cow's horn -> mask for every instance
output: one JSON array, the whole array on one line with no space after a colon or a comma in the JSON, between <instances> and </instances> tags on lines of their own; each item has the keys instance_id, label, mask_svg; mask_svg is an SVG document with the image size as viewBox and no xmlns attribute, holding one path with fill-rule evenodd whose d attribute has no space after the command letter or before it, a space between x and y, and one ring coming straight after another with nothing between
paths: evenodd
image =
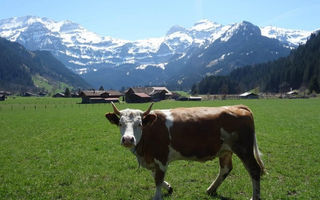
<instances>
[{"instance_id":1,"label":"cow's horn","mask_svg":"<svg viewBox=\"0 0 320 200\"><path fill-rule=\"evenodd\" d=\"M151 104L148 109L148 110L143 113L144 116L149 114L153 105L153 103L151 103Z\"/></svg>"},{"instance_id":2,"label":"cow's horn","mask_svg":"<svg viewBox=\"0 0 320 200\"><path fill-rule=\"evenodd\" d=\"M120 115L120 112L119 111L113 102L111 102L113 109L115 114Z\"/></svg>"}]
</instances>

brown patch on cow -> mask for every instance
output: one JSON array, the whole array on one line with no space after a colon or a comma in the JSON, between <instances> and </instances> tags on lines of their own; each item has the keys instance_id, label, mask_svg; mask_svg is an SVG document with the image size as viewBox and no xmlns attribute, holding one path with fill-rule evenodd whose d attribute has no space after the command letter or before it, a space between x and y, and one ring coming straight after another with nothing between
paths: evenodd
<instances>
[{"instance_id":1,"label":"brown patch on cow","mask_svg":"<svg viewBox=\"0 0 320 200\"><path fill-rule=\"evenodd\" d=\"M155 114L149 114L145 116L144 116L142 120L142 123L144 127L147 126L152 125L155 120L157 119L157 115Z\"/></svg>"},{"instance_id":2,"label":"brown patch on cow","mask_svg":"<svg viewBox=\"0 0 320 200\"><path fill-rule=\"evenodd\" d=\"M147 165L154 163L154 159L156 159L160 161L164 166L167 164L169 151L169 134L165 124L166 120L165 116L164 114L160 112L154 111L153 115L157 116L156 117L152 125L148 126L143 126L142 132L142 136L140 141L137 145L136 148L136 152L139 156L143 157Z\"/></svg>"},{"instance_id":3,"label":"brown patch on cow","mask_svg":"<svg viewBox=\"0 0 320 200\"><path fill-rule=\"evenodd\" d=\"M222 110L221 108L179 108L177 109L172 109L171 111L174 119L174 123L170 130L171 136L171 146L182 155L191 159L191 157L196 157L196 160L205 161L214 158L217 153L221 147L222 143L220 139L220 126L217 120Z\"/></svg>"},{"instance_id":4,"label":"brown patch on cow","mask_svg":"<svg viewBox=\"0 0 320 200\"><path fill-rule=\"evenodd\" d=\"M176 151L180 152L183 156L191 158L196 156L196 160L203 161L213 159L219 151L223 143L220 132L221 128L225 130L229 134L237 133L238 136L237 141L233 141L238 147L247 146L249 141L251 148L253 145L253 137L249 135L254 133L253 117L251 111L246 106L240 105L238 106L218 107L188 108L179 108L170 110L174 119L174 123L170 130L171 136L171 145ZM239 140L241 144L238 144Z\"/></svg>"}]
</instances>

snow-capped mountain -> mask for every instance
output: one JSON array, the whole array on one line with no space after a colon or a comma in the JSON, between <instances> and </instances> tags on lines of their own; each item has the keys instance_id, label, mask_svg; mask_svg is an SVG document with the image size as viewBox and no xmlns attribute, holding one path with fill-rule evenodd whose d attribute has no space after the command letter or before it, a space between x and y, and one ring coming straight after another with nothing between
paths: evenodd
<instances>
[{"instance_id":1,"label":"snow-capped mountain","mask_svg":"<svg viewBox=\"0 0 320 200\"><path fill-rule=\"evenodd\" d=\"M119 88L123 86L152 84L165 84L173 71L177 72L180 70L166 69L171 63L189 59L192 55L205 50L214 44L218 41L227 42L232 35L238 31L241 23L229 25L223 25L206 20L202 20L196 23L191 28L185 28L177 25L172 27L164 37L133 41L118 39L105 36L101 36L89 31L80 25L69 21L61 21L57 22L47 18L42 18L31 16L17 17L0 20L0 36L12 41L16 41L31 50L49 50L61 61L68 67L77 73L83 75L86 80L94 86L104 85L106 89L107 87ZM278 40L287 48L295 48L299 43L304 43L311 32L306 31L290 30L272 27L263 27L259 33L269 38L274 38ZM100 82L110 76L111 81ZM223 58L221 52L218 57L213 59ZM251 33L245 30L244 34ZM201 56L200 52L197 56Z\"/></svg>"},{"instance_id":2,"label":"snow-capped mountain","mask_svg":"<svg viewBox=\"0 0 320 200\"><path fill-rule=\"evenodd\" d=\"M98 70L102 65L113 66L118 66L124 64L137 64L137 69L143 69L145 65L158 66L163 66L172 55L179 53L184 53L189 47L198 47L203 44L211 33L215 31L215 27L222 26L208 21L202 21L198 23L190 29L185 29L182 31L174 31L164 37L133 41L122 40L109 37L102 37L94 33L87 30L83 27L70 21L63 21L57 22L49 19L30 16L24 17L16 17L8 19L0 20L0 36L10 40L18 42L31 50L49 50L66 64L70 68L81 74L91 70Z\"/></svg>"},{"instance_id":3,"label":"snow-capped mountain","mask_svg":"<svg viewBox=\"0 0 320 200\"><path fill-rule=\"evenodd\" d=\"M190 88L195 83L200 80L205 76L210 75L224 75L228 74L233 70L239 67L270 61L288 55L290 51L283 43L276 39L269 38L262 35L259 27L254 25L249 22L244 21L242 22L231 25L221 36L212 43L207 46L201 51L195 52L187 58L171 62L167 67L168 70L174 68L179 71L173 73L174 75L169 78L168 83L169 87L177 89L182 88Z\"/></svg>"},{"instance_id":4,"label":"snow-capped mountain","mask_svg":"<svg viewBox=\"0 0 320 200\"><path fill-rule=\"evenodd\" d=\"M261 27L261 33L262 35L267 37L276 39L284 43L287 43L289 47L293 48L299 45L299 44L303 44L306 43L307 40L312 32L308 31L298 30L293 30L281 28L279 28L271 26Z\"/></svg>"}]
</instances>

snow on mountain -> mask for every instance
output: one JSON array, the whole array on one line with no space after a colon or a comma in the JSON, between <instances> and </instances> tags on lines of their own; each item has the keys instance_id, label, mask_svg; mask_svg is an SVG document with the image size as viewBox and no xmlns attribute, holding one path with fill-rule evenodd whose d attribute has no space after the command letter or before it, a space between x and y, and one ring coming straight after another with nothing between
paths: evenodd
<instances>
[{"instance_id":1,"label":"snow on mountain","mask_svg":"<svg viewBox=\"0 0 320 200\"><path fill-rule=\"evenodd\" d=\"M289 43L287 44L291 47L295 47L299 45L300 44L304 44L307 40L310 35L311 35L312 31L297 30L293 30L281 28L271 26L261 27L261 34L264 36L271 38L277 39L282 42L285 43Z\"/></svg>"},{"instance_id":2,"label":"snow on mountain","mask_svg":"<svg viewBox=\"0 0 320 200\"><path fill-rule=\"evenodd\" d=\"M165 71L168 64L174 60L186 59L190 57L194 51L200 51L210 47L217 40L226 42L236 33L242 32L250 35L261 34L267 37L277 39L283 43L287 48L293 48L301 43L305 43L311 32L307 31L283 29L269 26L261 28L254 26L250 26L248 22L244 22L227 25L223 25L207 20L201 20L197 22L190 28L186 28L176 25L170 28L165 36L158 38L152 38L134 41L113 38L108 36L100 36L71 21L55 21L50 19L31 16L17 17L0 20L0 36L12 41L16 41L31 50L48 50L68 67L79 74L96 73L107 72L111 70L122 69L126 76L134 74L132 70L142 72L147 70L149 74L154 69L159 75L159 70ZM216 63L212 62L210 66ZM245 30L251 28L253 30Z\"/></svg>"}]
</instances>

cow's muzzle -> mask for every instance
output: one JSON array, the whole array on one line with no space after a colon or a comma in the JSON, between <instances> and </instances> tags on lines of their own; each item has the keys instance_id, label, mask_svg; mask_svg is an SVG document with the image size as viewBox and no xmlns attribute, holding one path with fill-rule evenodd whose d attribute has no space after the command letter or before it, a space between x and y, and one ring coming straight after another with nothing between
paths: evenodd
<instances>
[{"instance_id":1,"label":"cow's muzzle","mask_svg":"<svg viewBox=\"0 0 320 200\"><path fill-rule=\"evenodd\" d=\"M122 145L129 148L129 147L133 147L135 144L135 138L132 136L123 136L121 140L121 145Z\"/></svg>"}]
</instances>

